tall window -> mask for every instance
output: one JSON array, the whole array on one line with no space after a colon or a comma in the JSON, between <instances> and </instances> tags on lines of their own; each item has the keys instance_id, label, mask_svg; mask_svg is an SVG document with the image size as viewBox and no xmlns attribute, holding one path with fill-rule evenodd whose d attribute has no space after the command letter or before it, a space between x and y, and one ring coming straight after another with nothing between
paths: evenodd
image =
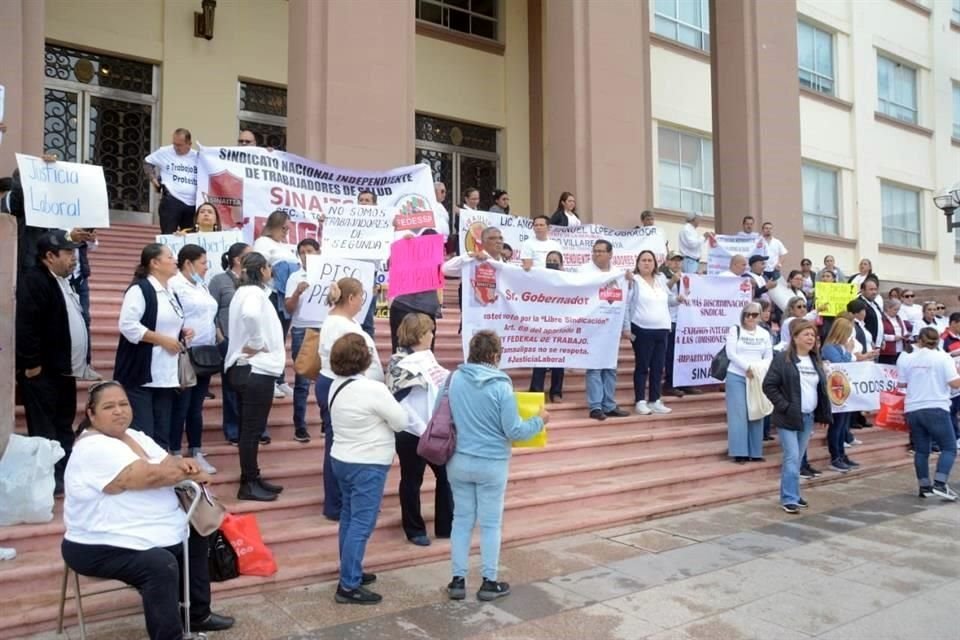
<instances>
[{"instance_id":1,"label":"tall window","mask_svg":"<svg viewBox=\"0 0 960 640\"><path fill-rule=\"evenodd\" d=\"M150 185L142 169L144 159L151 151L155 142L158 70L151 64L49 44L45 47L44 134L44 149L66 161L91 163L103 166L110 208L114 210L146 212L150 211Z\"/></svg>"},{"instance_id":2,"label":"tall window","mask_svg":"<svg viewBox=\"0 0 960 640\"><path fill-rule=\"evenodd\" d=\"M709 25L709 0L656 0L654 12L654 29L656 33L687 45L707 51L710 49Z\"/></svg>"},{"instance_id":3,"label":"tall window","mask_svg":"<svg viewBox=\"0 0 960 640\"><path fill-rule=\"evenodd\" d=\"M498 40L498 26L497 5L500 0L416 0L416 19L435 24L451 30L469 34L492 40Z\"/></svg>"},{"instance_id":4,"label":"tall window","mask_svg":"<svg viewBox=\"0 0 960 640\"><path fill-rule=\"evenodd\" d=\"M960 83L955 82L952 87L953 105L953 129L952 134L954 138L960 139Z\"/></svg>"},{"instance_id":5,"label":"tall window","mask_svg":"<svg viewBox=\"0 0 960 640\"><path fill-rule=\"evenodd\" d=\"M917 72L914 68L878 54L877 62L878 70L878 110L887 115L908 122L916 124L918 120L917 99Z\"/></svg>"},{"instance_id":6,"label":"tall window","mask_svg":"<svg viewBox=\"0 0 960 640\"><path fill-rule=\"evenodd\" d=\"M658 155L659 206L670 209L699 212L713 214L713 162L712 143L710 139L661 126L658 130Z\"/></svg>"},{"instance_id":7,"label":"tall window","mask_svg":"<svg viewBox=\"0 0 960 640\"><path fill-rule=\"evenodd\" d=\"M834 95L833 38L833 34L799 20L797 29L799 78L801 86L830 95Z\"/></svg>"},{"instance_id":8,"label":"tall window","mask_svg":"<svg viewBox=\"0 0 960 640\"><path fill-rule=\"evenodd\" d=\"M442 204L452 213L454 204L459 206L462 202L462 191L469 187L476 187L480 192L479 210L488 210L493 203L492 193L496 188L507 186L499 183L498 133L496 129L417 114L415 118L416 145L415 154L417 162L425 162L431 166L435 181L443 181L447 188L447 197Z\"/></svg>"},{"instance_id":9,"label":"tall window","mask_svg":"<svg viewBox=\"0 0 960 640\"><path fill-rule=\"evenodd\" d=\"M830 168L803 162L802 171L802 198L804 229L811 232L833 235L839 235L838 176L838 171Z\"/></svg>"},{"instance_id":10,"label":"tall window","mask_svg":"<svg viewBox=\"0 0 960 640\"><path fill-rule=\"evenodd\" d=\"M913 248L921 248L922 241L920 205L921 200L919 191L898 186L882 181L881 186L882 194L882 237L884 243L894 245Z\"/></svg>"},{"instance_id":11,"label":"tall window","mask_svg":"<svg viewBox=\"0 0 960 640\"><path fill-rule=\"evenodd\" d=\"M280 150L286 150L287 89L244 81L240 81L238 89L238 130L250 129L255 135L259 146L270 147Z\"/></svg>"}]
</instances>

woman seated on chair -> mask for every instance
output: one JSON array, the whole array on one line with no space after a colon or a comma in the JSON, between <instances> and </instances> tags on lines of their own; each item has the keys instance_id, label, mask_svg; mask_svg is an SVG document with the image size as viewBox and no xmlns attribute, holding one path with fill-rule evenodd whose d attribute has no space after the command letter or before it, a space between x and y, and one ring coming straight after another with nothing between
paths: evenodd
<instances>
[{"instance_id":1,"label":"woman seated on chair","mask_svg":"<svg viewBox=\"0 0 960 640\"><path fill-rule=\"evenodd\" d=\"M148 436L131 428L132 411L123 387L118 382L108 381L91 386L84 418L79 426L75 448L65 472L64 537L62 554L67 565L80 575L119 580L136 588L141 594L148 633L151 640L181 640L183 631L178 595L182 590L183 553L182 544L187 532L187 520L175 493L174 486L185 479L206 483L210 478L191 460L171 457ZM229 629L235 620L211 612L207 540L191 529L189 543L190 607L191 631L211 631Z\"/></svg>"}]
</instances>

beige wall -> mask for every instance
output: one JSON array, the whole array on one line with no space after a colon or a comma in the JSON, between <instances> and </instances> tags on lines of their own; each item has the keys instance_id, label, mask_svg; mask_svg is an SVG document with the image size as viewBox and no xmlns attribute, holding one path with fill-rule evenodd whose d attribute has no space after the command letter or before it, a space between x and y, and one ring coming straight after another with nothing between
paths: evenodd
<instances>
[{"instance_id":1,"label":"beige wall","mask_svg":"<svg viewBox=\"0 0 960 640\"><path fill-rule=\"evenodd\" d=\"M195 140L211 145L234 143L237 133L237 83L240 78L282 85L286 83L287 59L287 2L283 0L220 0L216 9L214 38L210 41L193 36L193 13L199 10L200 2L191 0L47 0L47 39L84 48L144 59L161 65L160 144L169 144L170 133L177 127L186 127L193 132Z\"/></svg>"}]
</instances>

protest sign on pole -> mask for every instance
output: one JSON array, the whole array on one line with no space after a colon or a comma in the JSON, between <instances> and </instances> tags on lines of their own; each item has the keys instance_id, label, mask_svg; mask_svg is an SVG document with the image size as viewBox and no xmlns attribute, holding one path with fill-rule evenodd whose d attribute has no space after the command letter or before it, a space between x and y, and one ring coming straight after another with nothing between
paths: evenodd
<instances>
[{"instance_id":1,"label":"protest sign on pole","mask_svg":"<svg viewBox=\"0 0 960 640\"><path fill-rule=\"evenodd\" d=\"M815 297L817 309L820 309L820 315L829 317L836 316L846 311L847 305L850 301L857 297L858 293L858 286L852 283L837 283L817 282L815 286Z\"/></svg>"},{"instance_id":2,"label":"protest sign on pole","mask_svg":"<svg viewBox=\"0 0 960 640\"><path fill-rule=\"evenodd\" d=\"M731 327L739 324L741 310L752 298L753 289L752 281L746 278L707 276L684 274L681 279L681 293L687 300L678 307L677 318L673 387L684 387L722 383L710 376L710 364L716 353L725 346L726 335Z\"/></svg>"},{"instance_id":3,"label":"protest sign on pole","mask_svg":"<svg viewBox=\"0 0 960 640\"><path fill-rule=\"evenodd\" d=\"M517 266L489 261L472 261L463 266L463 323L462 334L464 358L468 356L470 340L476 332L484 329L493 330L500 336L503 348L500 368L537 367L566 367L592 369L616 368L618 357L627 290L624 273L581 273L534 269L528 272Z\"/></svg>"},{"instance_id":4,"label":"protest sign on pole","mask_svg":"<svg viewBox=\"0 0 960 640\"><path fill-rule=\"evenodd\" d=\"M560 245L564 260L565 269L571 271L591 261L593 244L600 239L609 241L613 247L612 264L619 269L633 269L638 253L644 250L653 251L659 263L663 263L666 257L666 242L662 232L656 227L641 227L636 229L622 230L591 224L572 227L551 226L549 237ZM481 249L481 235L484 229L491 226L500 229L505 243L511 245L514 251L513 263L520 264L520 246L526 241L534 237L531 219L507 214L461 210L459 235L461 256Z\"/></svg>"},{"instance_id":5,"label":"protest sign on pole","mask_svg":"<svg viewBox=\"0 0 960 640\"><path fill-rule=\"evenodd\" d=\"M351 277L361 281L364 293L364 302L362 308L354 317L356 321L362 323L366 316L369 306L373 301L374 265L368 262L329 257L324 255L312 254L307 256L307 273L309 288L301 297L298 309L300 319L312 323L322 323L329 313L330 308L328 297L330 284L342 278Z\"/></svg>"},{"instance_id":6,"label":"protest sign on pole","mask_svg":"<svg viewBox=\"0 0 960 640\"><path fill-rule=\"evenodd\" d=\"M401 295L443 289L442 265L444 261L444 238L438 234L417 237L400 239L391 245L389 287L389 296L391 300Z\"/></svg>"},{"instance_id":7,"label":"protest sign on pole","mask_svg":"<svg viewBox=\"0 0 960 640\"><path fill-rule=\"evenodd\" d=\"M223 255L227 253L231 245L243 241L241 230L232 229L226 231L214 232L194 233L179 235L172 234L156 235L155 242L168 246L175 257L184 246L190 244L199 246L205 249L207 253L208 270L204 280L209 283L213 276L223 272L221 259Z\"/></svg>"},{"instance_id":8,"label":"protest sign on pole","mask_svg":"<svg viewBox=\"0 0 960 640\"><path fill-rule=\"evenodd\" d=\"M323 224L322 245L322 254L329 257L343 257L361 260L386 260L390 254L390 247L395 237L394 224L396 208L356 205L332 205L327 208Z\"/></svg>"},{"instance_id":9,"label":"protest sign on pole","mask_svg":"<svg viewBox=\"0 0 960 640\"><path fill-rule=\"evenodd\" d=\"M305 238L320 238L322 216L326 215L329 206L354 204L360 191L369 190L377 195L379 206L397 207L398 217L411 216L419 220L434 220L433 211L440 208L436 201L430 167L422 164L402 167L380 172L365 172L329 166L286 152L269 150L261 147L200 147L198 158L198 202L210 202L218 206L223 227L242 227L247 243L259 236L268 215L275 210L287 211L292 223L288 241L295 244ZM448 235L449 229L445 227L438 232Z\"/></svg>"},{"instance_id":10,"label":"protest sign on pole","mask_svg":"<svg viewBox=\"0 0 960 640\"><path fill-rule=\"evenodd\" d=\"M24 197L24 207L27 225L36 227L64 229L81 228L109 228L109 205L103 169L100 165L65 162L45 162L42 158L21 154L16 155Z\"/></svg>"},{"instance_id":11,"label":"protest sign on pole","mask_svg":"<svg viewBox=\"0 0 960 640\"><path fill-rule=\"evenodd\" d=\"M824 363L827 374L827 387L833 412L838 413L857 411L877 411L880 407L880 393L897 390L898 375L896 366L879 364L870 361L843 363Z\"/></svg>"},{"instance_id":12,"label":"protest sign on pole","mask_svg":"<svg viewBox=\"0 0 960 640\"><path fill-rule=\"evenodd\" d=\"M758 233L749 235L715 235L708 239L708 254L707 275L716 275L725 271L729 270L730 261L733 255L742 255L748 258L753 255L764 255L765 246L762 238Z\"/></svg>"}]
</instances>

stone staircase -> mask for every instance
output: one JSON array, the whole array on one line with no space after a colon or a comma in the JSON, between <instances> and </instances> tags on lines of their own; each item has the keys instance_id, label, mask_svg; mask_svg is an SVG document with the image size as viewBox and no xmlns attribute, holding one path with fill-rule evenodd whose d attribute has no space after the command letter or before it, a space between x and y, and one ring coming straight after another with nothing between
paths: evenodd
<instances>
[{"instance_id":1,"label":"stone staircase","mask_svg":"<svg viewBox=\"0 0 960 640\"><path fill-rule=\"evenodd\" d=\"M768 443L766 462L737 466L726 459L725 411L722 394L712 393L668 401L675 411L667 416L615 418L599 423L587 417L584 372L572 370L567 373L563 402L550 406L549 445L543 449L518 449L512 462L505 507L504 544L511 545L592 528L600 528L775 492L779 482L779 458L775 443ZM275 400L269 421L272 444L260 447L260 465L266 478L286 486L280 499L272 503L239 502L234 499L240 475L236 449L225 442L220 428L221 390L218 376L210 387L216 398L205 403L204 451L219 470L211 488L233 513L256 513L263 537L275 554L280 571L270 579L246 577L213 585L217 596L251 593L282 585L312 582L333 578L337 571L337 525L321 516L323 443L319 413L311 390L307 418L314 440L306 445L293 441L292 400ZM17 548L18 559L0 565L0 638L13 638L54 628L63 566L58 547L63 534L62 501L58 501L52 523L0 528L0 545ZM90 253L93 366L106 377L112 374L120 301L144 244L152 240L156 227L117 225L101 233L100 249ZM391 469L379 522L367 551L366 568L377 570L447 558L448 542L436 539L430 548L409 545L401 529L397 492L399 467ZM873 430L857 432L864 442L853 454L864 466L857 476L908 464L904 435ZM444 318L440 320L435 350L440 361L451 369L462 361L455 281L448 285ZM133 590L85 598L85 612L91 619L115 617L138 610L139 597ZM632 353L627 342L622 343L616 398L624 408L632 408ZM817 433L810 451L811 462L823 468L828 465L823 433ZM377 341L384 363L390 354L388 322L377 319ZM434 488L428 474L423 491L424 516L431 521ZM518 391L527 389L530 370L510 370ZM78 407L85 405L88 383L79 384ZM17 432L26 433L21 406L17 408ZM817 483L839 479L840 474L826 473ZM72 601L67 603L68 624L74 624ZM292 363L288 362L288 380L292 380ZM318 606L333 606L332 599Z\"/></svg>"}]
</instances>

